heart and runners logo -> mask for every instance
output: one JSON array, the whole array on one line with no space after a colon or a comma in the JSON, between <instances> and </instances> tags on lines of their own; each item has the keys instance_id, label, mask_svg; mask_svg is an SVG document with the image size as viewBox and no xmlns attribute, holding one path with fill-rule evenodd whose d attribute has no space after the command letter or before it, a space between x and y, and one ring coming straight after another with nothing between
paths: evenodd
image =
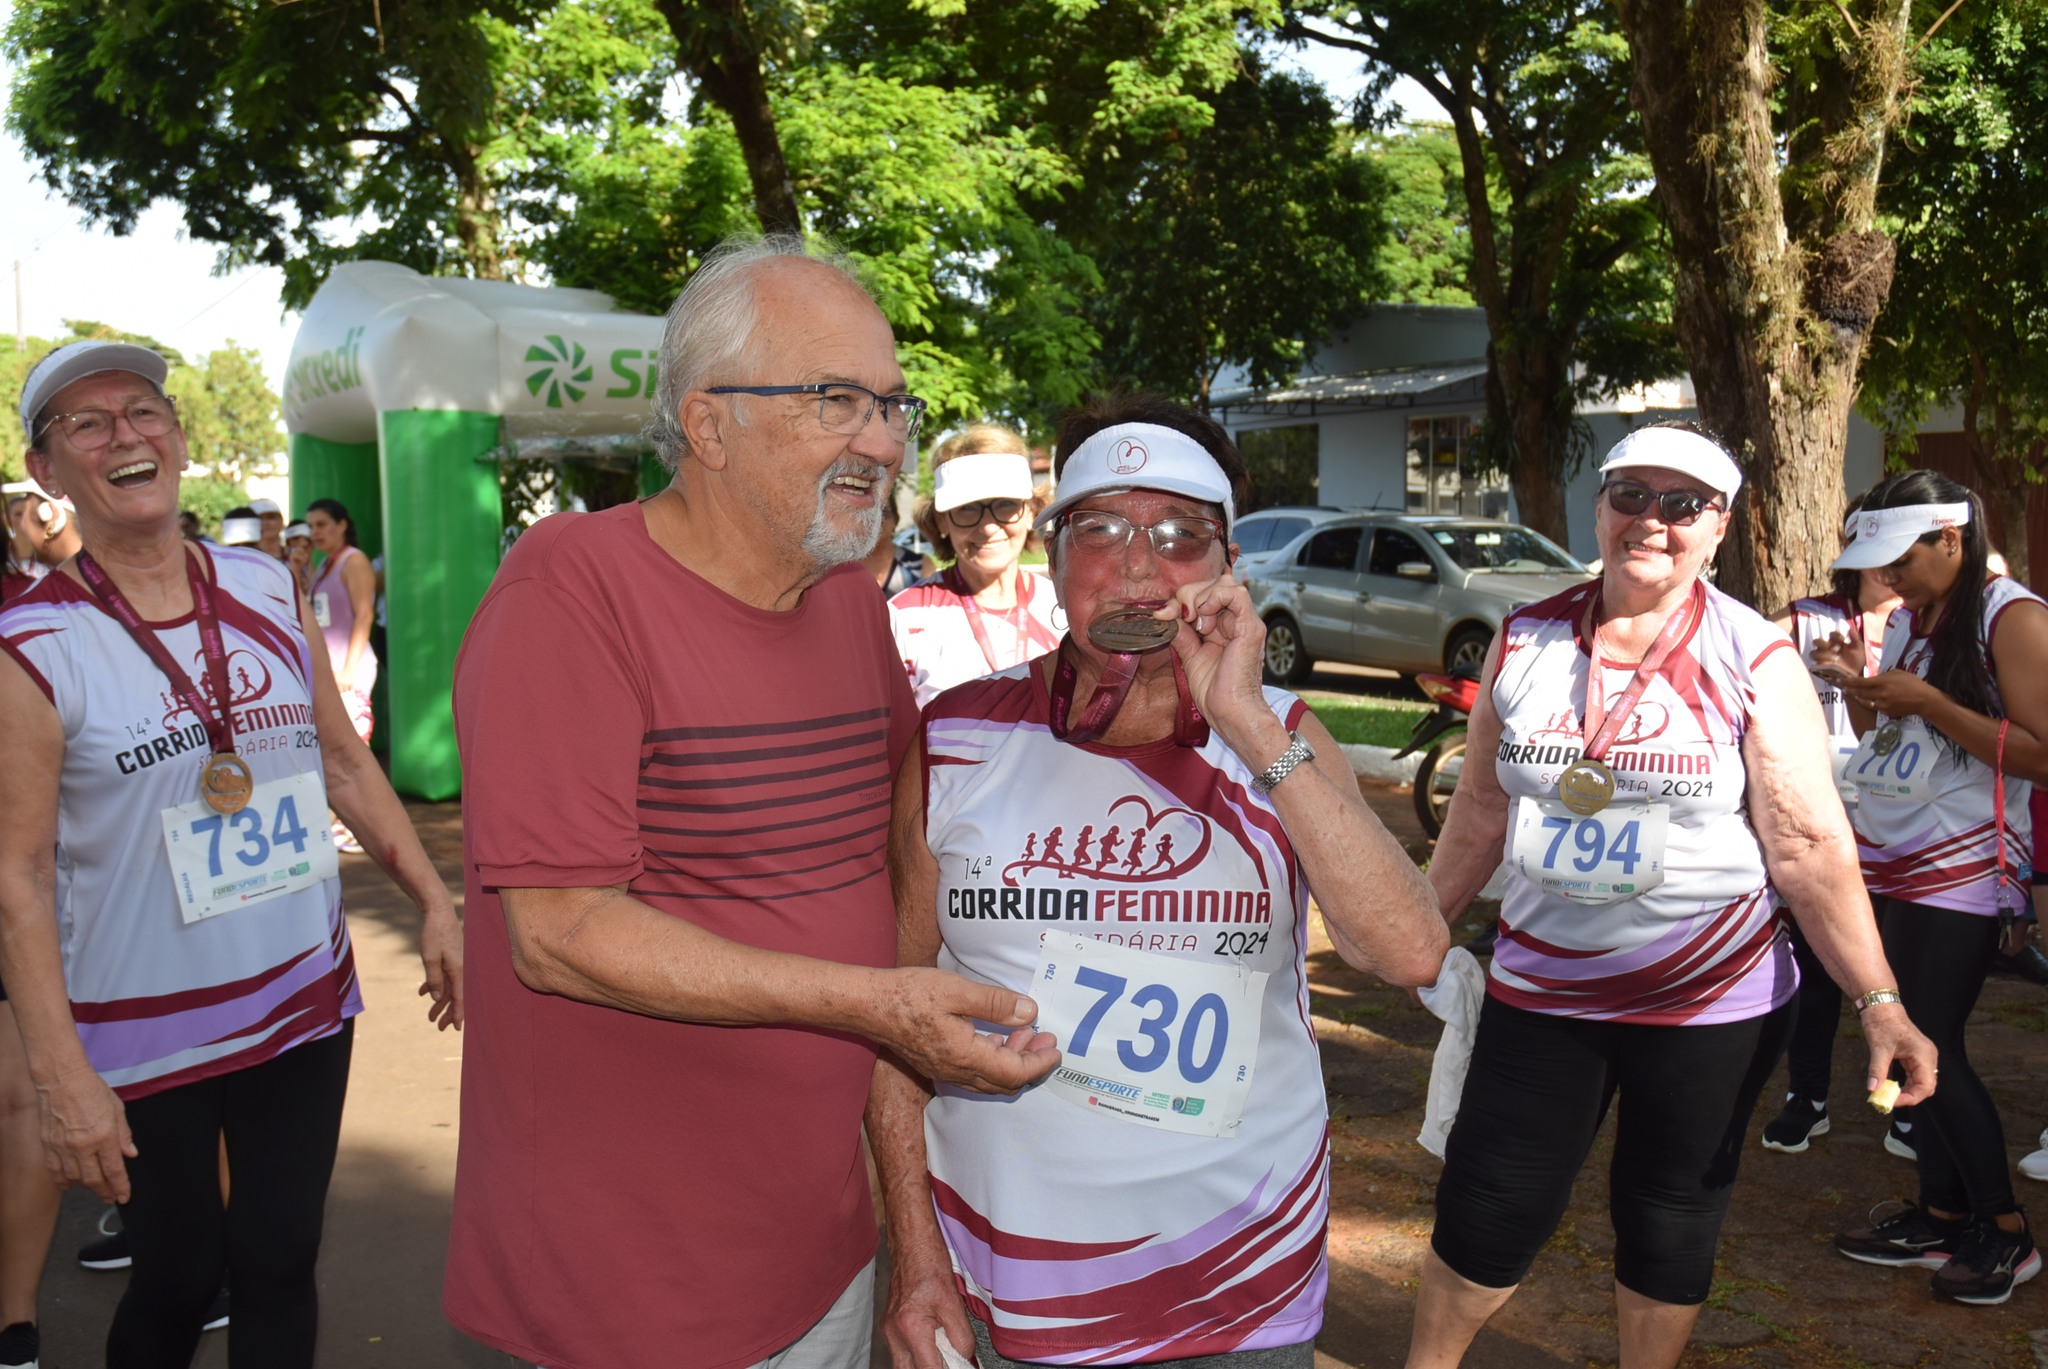
<instances>
[{"instance_id":1,"label":"heart and runners logo","mask_svg":"<svg viewBox=\"0 0 2048 1369\"><path fill-rule=\"evenodd\" d=\"M261 656L246 649L236 649L228 654L227 667L231 705L239 709L252 704L268 695L272 686L272 676ZM218 707L211 675L207 668L204 653L195 653L187 673L211 706ZM159 691L166 710L162 724L167 731L173 729L181 715L189 715L191 711L175 691Z\"/></svg>"},{"instance_id":2,"label":"heart and runners logo","mask_svg":"<svg viewBox=\"0 0 2048 1369\"><path fill-rule=\"evenodd\" d=\"M1111 450L1107 463L1114 473L1122 475L1134 474L1144 468L1149 458L1148 450L1136 440L1127 438L1119 441Z\"/></svg>"},{"instance_id":3,"label":"heart and runners logo","mask_svg":"<svg viewBox=\"0 0 2048 1369\"><path fill-rule=\"evenodd\" d=\"M565 341L560 335L549 334L544 337L545 346L537 344L528 347L524 360L529 363L541 363L539 368L527 374L526 383L530 395L539 396L545 387L547 408L561 408L565 393L570 403L580 403L592 381L593 371L582 344Z\"/></svg>"},{"instance_id":4,"label":"heart and runners logo","mask_svg":"<svg viewBox=\"0 0 2048 1369\"><path fill-rule=\"evenodd\" d=\"M1021 854L1001 871L1004 885L1015 887L1022 876L1045 871L1064 879L1080 878L1110 883L1150 883L1180 878L1200 865L1214 843L1210 821L1202 814L1178 805L1155 809L1142 795L1126 795L1110 805L1102 823L1088 823L1071 832L1064 823L1028 834Z\"/></svg>"},{"instance_id":5,"label":"heart and runners logo","mask_svg":"<svg viewBox=\"0 0 2048 1369\"><path fill-rule=\"evenodd\" d=\"M1640 701L1629 715L1612 746L1619 747L1639 745L1661 736L1670 728L1670 716L1666 706L1655 701ZM1577 713L1570 709L1564 709L1547 719L1543 726L1532 730L1523 740L1530 743L1551 742L1578 743L1583 739L1583 725Z\"/></svg>"}]
</instances>

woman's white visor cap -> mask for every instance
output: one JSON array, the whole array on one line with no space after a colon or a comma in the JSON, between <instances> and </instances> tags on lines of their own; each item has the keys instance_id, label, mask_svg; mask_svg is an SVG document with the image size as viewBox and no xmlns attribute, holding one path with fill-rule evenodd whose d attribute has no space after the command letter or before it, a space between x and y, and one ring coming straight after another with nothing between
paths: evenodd
<instances>
[{"instance_id":1,"label":"woman's white visor cap","mask_svg":"<svg viewBox=\"0 0 2048 1369\"><path fill-rule=\"evenodd\" d=\"M1731 503L1743 483L1740 468L1717 443L1685 429L1652 427L1639 429L1626 436L1610 450L1598 470L1603 478L1623 469L1658 468L1688 476Z\"/></svg>"},{"instance_id":2,"label":"woman's white visor cap","mask_svg":"<svg viewBox=\"0 0 2048 1369\"><path fill-rule=\"evenodd\" d=\"M1034 492L1028 458L1020 454L1003 452L970 454L954 458L937 466L934 473L933 508L941 512L983 501L1005 499L1029 500Z\"/></svg>"},{"instance_id":3,"label":"woman's white visor cap","mask_svg":"<svg viewBox=\"0 0 2048 1369\"><path fill-rule=\"evenodd\" d=\"M1101 430L1082 442L1067 458L1059 479L1056 499L1037 518L1035 526L1042 531L1050 527L1061 514L1084 498L1101 493L1146 490L1175 494L1222 506L1226 539L1236 516L1229 482L1217 462L1199 442L1175 429L1149 424L1123 424Z\"/></svg>"},{"instance_id":4,"label":"woman's white visor cap","mask_svg":"<svg viewBox=\"0 0 2048 1369\"><path fill-rule=\"evenodd\" d=\"M1832 565L1832 570L1863 570L1888 566L1907 553L1920 536L1946 528L1964 526L1970 522L1970 505L1966 502L1950 504L1922 504L1861 511L1851 516L1845 525L1853 540Z\"/></svg>"}]
</instances>

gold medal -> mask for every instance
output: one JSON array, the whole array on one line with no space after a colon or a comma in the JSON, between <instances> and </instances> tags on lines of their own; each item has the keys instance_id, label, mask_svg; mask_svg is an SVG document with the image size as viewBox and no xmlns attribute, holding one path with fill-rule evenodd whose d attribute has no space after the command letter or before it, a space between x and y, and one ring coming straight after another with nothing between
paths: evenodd
<instances>
[{"instance_id":1,"label":"gold medal","mask_svg":"<svg viewBox=\"0 0 2048 1369\"><path fill-rule=\"evenodd\" d=\"M253 790L253 774L246 762L232 751L212 754L202 767L200 782L201 799L214 811L225 816L240 812L249 803Z\"/></svg>"},{"instance_id":2,"label":"gold medal","mask_svg":"<svg viewBox=\"0 0 2048 1369\"><path fill-rule=\"evenodd\" d=\"M1896 720L1889 720L1880 727L1872 741L1872 750L1879 757L1887 757L1898 748L1902 741L1903 731L1903 724Z\"/></svg>"},{"instance_id":3,"label":"gold medal","mask_svg":"<svg viewBox=\"0 0 2048 1369\"><path fill-rule=\"evenodd\" d=\"M1583 758L1569 765L1561 775L1558 788L1559 799L1571 811L1582 816L1590 816L1603 810L1613 800L1616 784L1612 770L1603 761Z\"/></svg>"}]
</instances>

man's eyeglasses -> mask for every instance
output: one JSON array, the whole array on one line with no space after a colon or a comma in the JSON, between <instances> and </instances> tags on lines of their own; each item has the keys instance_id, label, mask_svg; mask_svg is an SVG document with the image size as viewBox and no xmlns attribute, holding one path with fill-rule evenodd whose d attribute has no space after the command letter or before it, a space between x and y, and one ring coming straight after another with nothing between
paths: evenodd
<instances>
[{"instance_id":1,"label":"man's eyeglasses","mask_svg":"<svg viewBox=\"0 0 2048 1369\"><path fill-rule=\"evenodd\" d=\"M992 521L1005 527L1014 525L1025 513L1025 503L1017 499L995 499L959 506L946 511L947 519L955 529L973 529Z\"/></svg>"},{"instance_id":2,"label":"man's eyeglasses","mask_svg":"<svg viewBox=\"0 0 2048 1369\"><path fill-rule=\"evenodd\" d=\"M124 417L137 435L144 437L163 436L177 426L175 407L167 397L152 397L131 402L119 413L101 408L90 408L53 416L37 435L38 441L54 429L62 434L70 445L80 450L94 450L108 445L112 440L117 421Z\"/></svg>"},{"instance_id":3,"label":"man's eyeglasses","mask_svg":"<svg viewBox=\"0 0 2048 1369\"><path fill-rule=\"evenodd\" d=\"M1156 555L1164 561L1191 562L1203 559L1223 534L1223 525L1215 520L1190 516L1175 516L1151 525L1138 525L1118 515L1097 511L1081 511L1064 515L1060 522L1070 548L1093 555L1121 555L1137 531L1144 530Z\"/></svg>"},{"instance_id":4,"label":"man's eyeglasses","mask_svg":"<svg viewBox=\"0 0 2048 1369\"><path fill-rule=\"evenodd\" d=\"M1658 492L1635 482L1615 481L1602 486L1602 491L1610 508L1617 514L1627 517L1641 516L1655 504L1660 520L1671 526L1690 526L1706 510L1726 511L1720 503L1694 491L1681 489Z\"/></svg>"},{"instance_id":5,"label":"man's eyeglasses","mask_svg":"<svg viewBox=\"0 0 2048 1369\"><path fill-rule=\"evenodd\" d=\"M862 432L879 405L888 435L906 443L915 439L928 405L924 399L905 394L881 395L865 387L849 383L764 386L711 386L705 393L768 396L803 394L817 396L819 423L828 432L849 435Z\"/></svg>"}]
</instances>

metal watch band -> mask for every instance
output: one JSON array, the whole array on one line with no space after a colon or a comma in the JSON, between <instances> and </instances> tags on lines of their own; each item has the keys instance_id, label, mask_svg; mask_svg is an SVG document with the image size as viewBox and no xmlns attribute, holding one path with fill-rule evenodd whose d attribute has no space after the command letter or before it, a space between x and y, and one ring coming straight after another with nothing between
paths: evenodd
<instances>
[{"instance_id":1,"label":"metal watch band","mask_svg":"<svg viewBox=\"0 0 2048 1369\"><path fill-rule=\"evenodd\" d=\"M1877 989L1864 994L1853 1000L1854 1009L1860 1015L1869 1007L1881 1004L1902 1004L1902 995L1895 989Z\"/></svg>"},{"instance_id":2,"label":"metal watch band","mask_svg":"<svg viewBox=\"0 0 2048 1369\"><path fill-rule=\"evenodd\" d=\"M1314 759L1314 752L1298 732L1289 732L1290 745L1266 770L1252 781L1252 786L1259 794L1268 794L1279 784L1302 762Z\"/></svg>"}]
</instances>

